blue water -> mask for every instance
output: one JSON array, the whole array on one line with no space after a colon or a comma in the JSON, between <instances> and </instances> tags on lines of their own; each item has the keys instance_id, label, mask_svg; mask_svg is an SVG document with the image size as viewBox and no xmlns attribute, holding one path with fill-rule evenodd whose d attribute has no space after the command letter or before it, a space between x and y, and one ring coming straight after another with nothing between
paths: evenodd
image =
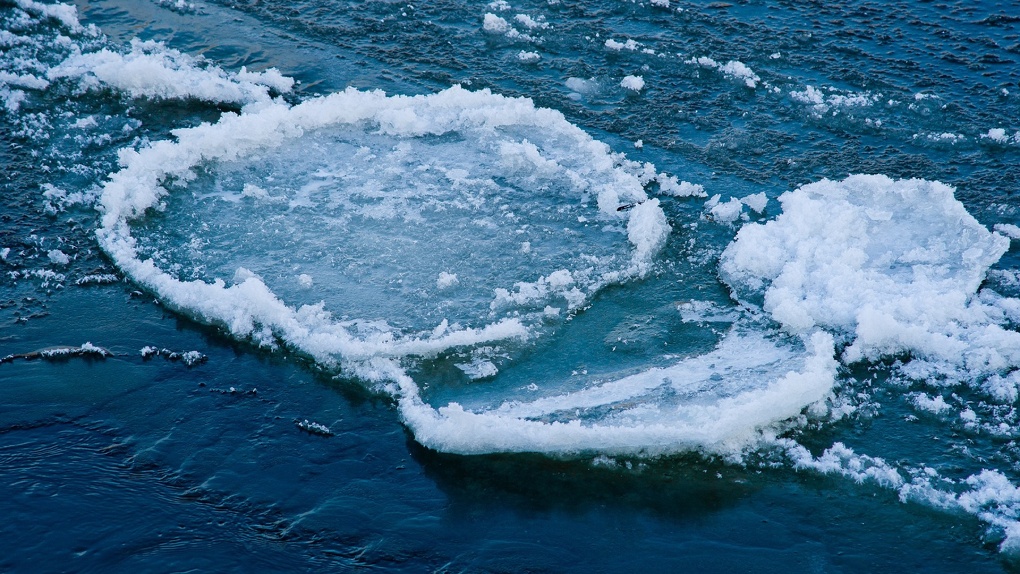
<instances>
[{"instance_id":1,"label":"blue water","mask_svg":"<svg viewBox=\"0 0 1020 574\"><path fill-rule=\"evenodd\" d=\"M172 138L172 131L241 111L238 104L134 97L114 87L54 79L45 89L22 87L25 99L0 111L0 249L9 249L0 264L0 356L88 342L111 351L112 357L14 358L0 370L0 571L245 571L568 572L688 571L735 572L1016 571L1015 553L1000 550L1005 528L984 516L909 500L877 483L795 467L766 447L739 458L699 452L605 459L589 449L574 457L517 453L463 456L422 447L401 417L397 400L341 366L322 364L282 342L274 351L202 320L127 278L99 248L95 191L118 166L117 151ZM75 3L80 21L103 35L80 34L9 1L0 3L2 25L20 41L0 38L0 73L43 75L77 50L128 52L132 38L157 41L228 72L274 68L300 82L283 99L293 104L350 87L410 95L436 93L453 85L534 100L619 152L728 198L763 192L771 199L764 212L730 224L707 217L704 198L658 198L673 230L648 276L599 289L577 311L542 324L534 340L413 358L404 365L429 403L485 403L535 382L560 381L565 391L710 352L724 337L726 323L683 321L676 307L694 299L733 309L729 288L718 277L718 259L741 226L779 216L778 196L805 183L863 173L943 181L981 225L1020 224L1015 197L1020 179L1020 22L1006 5L968 2L849 2L823 6L795 2L677 3L532 1L509 4L302 1L298 2L82 0ZM798 424L783 433L817 456L837 442L903 470L931 467L956 482L989 468L1020 484L1014 400L992 404L971 387L905 379L898 370L909 354L840 366L835 396L856 407L849 417ZM157 230L153 245L201 233L201 219L215 216L216 204L201 206L174 223L188 196L173 196L167 212L143 222ZM397 328L440 317L444 308L410 302L385 303L366 296L348 310L370 319L406 304L405 315L387 318ZM1020 296L1018 249L1011 247L990 272L984 286L1006 297ZM716 69L687 62L696 57L741 61L760 78L754 89ZM1013 428L996 435L960 423L965 407ZM189 261L181 244L167 250L186 275L203 277L217 261ZM493 362L500 374L475 381L456 366L479 355ZM486 13L502 16L531 42L482 29ZM917 392L947 397L948 415L917 408ZM205 356L195 364L139 352L147 346ZM228 240L226 225L216 238L255 260L262 252ZM810 86L822 91L822 108L793 97ZM332 437L304 432L294 423L307 420L328 426ZM44 184L88 197L61 204ZM626 75L641 75L646 87L636 93L619 86ZM532 29L512 18L519 13L551 25ZM638 50L606 48L608 40L638 42ZM301 264L327 266L329 258L310 254ZM864 103L841 105L832 96L863 98ZM519 60L522 50L541 54L537 63ZM1018 518L1005 500L998 517ZM275 253L264 269L286 268ZM366 259L367 275L386 275ZM400 273L422 262L395 262ZM54 260L53 249L71 257L66 264ZM1005 140L987 136L1001 127Z\"/></svg>"}]
</instances>

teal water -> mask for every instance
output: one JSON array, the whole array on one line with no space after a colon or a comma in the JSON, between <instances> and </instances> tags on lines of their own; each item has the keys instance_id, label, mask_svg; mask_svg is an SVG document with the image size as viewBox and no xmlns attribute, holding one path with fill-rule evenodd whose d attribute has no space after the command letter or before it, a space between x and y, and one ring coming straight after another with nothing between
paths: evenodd
<instances>
[{"instance_id":1,"label":"teal water","mask_svg":"<svg viewBox=\"0 0 1020 574\"><path fill-rule=\"evenodd\" d=\"M14 360L0 365L1 571L345 571L359 569L418 572L706 571L876 572L898 568L937 572L1014 571L1013 553L999 550L1008 528L985 516L912 500L874 481L795 467L770 447L751 448L738 458L703 452L603 457L591 449L570 457L517 453L463 456L423 447L401 417L398 401L345 368L319 363L285 342L273 351L164 301L120 272L96 241L95 192L117 165L117 150L171 138L171 131L240 111L238 103L133 97L123 89L54 79L45 90L26 87L18 108L1 110L0 250L0 356L90 341L113 355ZM736 313L717 261L740 227L779 216L778 196L808 182L863 172L943 181L982 225L1019 224L1014 197L1018 173L1018 21L994 3L851 3L828 7L766 2L656 5L617 1L513 3L510 8L449 2L415 5L385 2L76 2L80 23L97 27L104 36L77 34L16 4L0 3L4 28L22 41L1 37L0 72L43 75L78 49L128 52L130 39L155 40L228 71L274 67L301 82L283 98L293 104L352 86L395 94L432 94L455 84L533 100L620 152L727 198L763 192L771 199L764 212L730 224L706 216L705 199L658 196L672 231L649 276L598 289L579 310L543 324L531 341L447 349L436 356L411 357L405 366L430 404L490 404L536 383L551 395L709 353L733 320L685 321L677 306L699 300ZM905 378L900 368L909 353L840 366L832 402L855 407L844 419L812 419L783 433L817 456L837 442L908 473L928 467L957 483L988 468L1017 485L1020 462L1014 439L1015 399L994 401L969 384ZM392 305L364 296L355 318L385 318L399 327L440 317L443 308L385 317ZM1013 246L990 271L983 286L1007 297L1020 295ZM721 63L739 59L760 77L754 90L721 71L685 60L705 56ZM147 221L170 238L192 232L174 225L187 196L174 195L166 212ZM531 41L482 30L486 13L501 15ZM473 379L457 366L481 357L500 369L496 376ZM141 354L146 346L204 355L198 364ZM985 507L1001 519L1017 518L1007 492ZM960 415L970 408L985 423L1011 427L1000 434L968 426ZM215 238L257 263L261 250L230 241L226 225ZM917 392L946 397L948 412L917 407ZM166 259L219 277L182 249ZM187 226L215 216L215 202L188 213ZM642 75L646 86L637 94L619 86L624 75ZM304 432L294 423L307 420L328 426L333 437ZM822 89L822 108L789 95ZM543 17L550 27L529 29L515 14ZM606 48L607 39L638 41L638 50ZM45 184L87 197L61 201ZM278 290L299 299L309 293L289 283ZM541 54L534 64L517 58L522 50ZM403 267L434 271L418 257ZM1004 141L986 135L1001 127Z\"/></svg>"}]
</instances>

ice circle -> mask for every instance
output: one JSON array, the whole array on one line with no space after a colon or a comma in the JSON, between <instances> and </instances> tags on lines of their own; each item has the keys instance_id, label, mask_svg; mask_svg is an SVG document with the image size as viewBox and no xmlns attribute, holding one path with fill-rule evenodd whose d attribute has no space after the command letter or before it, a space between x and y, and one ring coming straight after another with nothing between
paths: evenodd
<instances>
[{"instance_id":1,"label":"ice circle","mask_svg":"<svg viewBox=\"0 0 1020 574\"><path fill-rule=\"evenodd\" d=\"M269 343L275 336L323 361L434 352L447 346L527 334L528 329L580 308L598 288L645 274L670 230L656 199L649 199L643 188L655 171L620 157L552 110L536 108L531 101L454 88L429 96L404 97L349 90L296 105L268 104L240 115L227 114L217 123L173 132L177 139L122 153L123 170L113 174L103 190L100 242L121 268L168 303L206 321L227 326L232 333Z\"/></svg>"}]
</instances>

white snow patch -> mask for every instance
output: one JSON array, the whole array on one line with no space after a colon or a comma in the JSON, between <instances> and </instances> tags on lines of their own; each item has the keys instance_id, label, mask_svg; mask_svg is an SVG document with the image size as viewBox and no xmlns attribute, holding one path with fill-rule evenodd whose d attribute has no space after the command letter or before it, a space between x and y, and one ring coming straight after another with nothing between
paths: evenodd
<instances>
[{"instance_id":1,"label":"white snow patch","mask_svg":"<svg viewBox=\"0 0 1020 574\"><path fill-rule=\"evenodd\" d=\"M705 203L705 207L708 211L714 220L725 223L732 223L739 219L743 213L743 204L739 198L732 198L724 202L721 201L721 195L716 194Z\"/></svg>"},{"instance_id":2,"label":"white snow patch","mask_svg":"<svg viewBox=\"0 0 1020 574\"><path fill-rule=\"evenodd\" d=\"M70 260L69 256L60 250L55 249L47 251L47 256L52 263L59 265L65 265L69 264Z\"/></svg>"},{"instance_id":3,"label":"white snow patch","mask_svg":"<svg viewBox=\"0 0 1020 574\"><path fill-rule=\"evenodd\" d=\"M611 39L607 39L604 44L607 49L615 51L620 51L624 50L633 51L639 49L641 45L633 39L628 39L623 42L621 42Z\"/></svg>"},{"instance_id":4,"label":"white snow patch","mask_svg":"<svg viewBox=\"0 0 1020 574\"><path fill-rule=\"evenodd\" d=\"M994 229L995 231L1012 239L1020 239L1020 226L1004 223L994 224Z\"/></svg>"},{"instance_id":5,"label":"white snow patch","mask_svg":"<svg viewBox=\"0 0 1020 574\"><path fill-rule=\"evenodd\" d=\"M457 275L452 273L444 272L440 272L436 282L437 288L442 289L446 289L454 286L458 284L459 282Z\"/></svg>"},{"instance_id":6,"label":"white snow patch","mask_svg":"<svg viewBox=\"0 0 1020 574\"><path fill-rule=\"evenodd\" d=\"M768 198L764 192L760 192L755 194L751 194L740 199L741 203L747 206L759 214L763 213L768 203Z\"/></svg>"},{"instance_id":7,"label":"white snow patch","mask_svg":"<svg viewBox=\"0 0 1020 574\"><path fill-rule=\"evenodd\" d=\"M855 175L838 182L824 180L781 195L783 214L768 223L745 225L721 256L720 274L740 300L761 300L765 310L789 332L802 333L821 327L847 338L851 343L844 352L844 361L871 360L907 352L916 357L908 366L917 371L971 380L1020 365L1020 333L1004 329L1003 305L974 297L987 271L1009 247L1009 240L980 225L953 196L953 189L941 183L922 180L894 180L882 175Z\"/></svg>"},{"instance_id":8,"label":"white snow patch","mask_svg":"<svg viewBox=\"0 0 1020 574\"><path fill-rule=\"evenodd\" d=\"M721 72L728 78L741 81L749 88L756 88L761 79L753 70L740 61L731 60L724 64L722 64L711 58L702 56L686 60L686 63L696 65L707 68L715 69Z\"/></svg>"},{"instance_id":9,"label":"white snow patch","mask_svg":"<svg viewBox=\"0 0 1020 574\"><path fill-rule=\"evenodd\" d=\"M533 63L537 62L541 59L541 55L539 53L532 51L525 51L521 50L517 55L518 60L524 63Z\"/></svg>"},{"instance_id":10,"label":"white snow patch","mask_svg":"<svg viewBox=\"0 0 1020 574\"><path fill-rule=\"evenodd\" d=\"M230 74L217 67L208 65L202 58L196 58L169 48L158 42L132 39L130 52L122 54L106 49L95 52L73 54L47 72L49 80L64 79L77 79L83 89L95 89L106 86L120 90L134 97L145 97L155 99L195 99L212 102L243 104L269 101L271 89L281 92L289 91L294 82L273 69L260 73L252 73L243 68L240 73Z\"/></svg>"},{"instance_id":11,"label":"white snow patch","mask_svg":"<svg viewBox=\"0 0 1020 574\"><path fill-rule=\"evenodd\" d=\"M635 92L639 92L645 87L645 81L641 76L629 75L623 78L620 83L621 87Z\"/></svg>"}]
</instances>

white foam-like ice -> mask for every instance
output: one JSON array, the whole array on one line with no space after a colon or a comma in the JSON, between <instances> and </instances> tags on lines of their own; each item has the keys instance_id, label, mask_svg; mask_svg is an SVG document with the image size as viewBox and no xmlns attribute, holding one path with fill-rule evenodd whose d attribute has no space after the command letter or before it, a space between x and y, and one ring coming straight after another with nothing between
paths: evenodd
<instances>
[{"instance_id":1,"label":"white foam-like ice","mask_svg":"<svg viewBox=\"0 0 1020 574\"><path fill-rule=\"evenodd\" d=\"M512 40L516 40L528 42L532 42L537 41L535 37L526 33L523 33L513 27L511 23L505 19L492 13L486 13L483 17L483 29L486 33L501 35ZM548 27L546 23L536 21L525 15L518 15L516 21L529 30ZM523 20L520 16L524 16Z\"/></svg>"},{"instance_id":2,"label":"white foam-like ice","mask_svg":"<svg viewBox=\"0 0 1020 574\"><path fill-rule=\"evenodd\" d=\"M737 221L743 213L744 204L737 198L731 198L725 202L721 201L721 195L715 195L706 202L705 207L714 220L726 223L731 223Z\"/></svg>"},{"instance_id":3,"label":"white foam-like ice","mask_svg":"<svg viewBox=\"0 0 1020 574\"><path fill-rule=\"evenodd\" d=\"M518 60L523 63L533 63L537 62L541 60L541 56L538 52L530 51L523 51L518 52L517 57Z\"/></svg>"},{"instance_id":4,"label":"white foam-like ice","mask_svg":"<svg viewBox=\"0 0 1020 574\"><path fill-rule=\"evenodd\" d=\"M1009 248L1009 239L987 230L968 213L948 185L924 180L895 180L879 175L854 175L840 182L824 180L781 195L783 214L769 223L744 226L722 256L720 272L738 298L750 301L761 296L765 310L788 331L798 333L821 327L843 336L850 344L843 353L848 362L909 353L940 374L973 378L1020 366L1020 334L1003 328L1008 306L1001 300L984 302L975 297L987 271Z\"/></svg>"},{"instance_id":5,"label":"white foam-like ice","mask_svg":"<svg viewBox=\"0 0 1020 574\"><path fill-rule=\"evenodd\" d=\"M1012 135L1008 134L1004 128L992 128L985 133L980 135L980 139L989 140L999 144L1020 143L1020 132L1017 132Z\"/></svg>"},{"instance_id":6,"label":"white foam-like ice","mask_svg":"<svg viewBox=\"0 0 1020 574\"><path fill-rule=\"evenodd\" d=\"M545 29L549 28L549 24L545 22L543 17L534 18L526 14L517 14L514 19L520 24L529 29Z\"/></svg>"},{"instance_id":7,"label":"white foam-like ice","mask_svg":"<svg viewBox=\"0 0 1020 574\"><path fill-rule=\"evenodd\" d=\"M607 39L604 44L606 48L615 51L620 51L625 50L634 51L640 48L640 44L632 39L628 39L623 42L620 42L613 39Z\"/></svg>"},{"instance_id":8,"label":"white foam-like ice","mask_svg":"<svg viewBox=\"0 0 1020 574\"><path fill-rule=\"evenodd\" d=\"M676 197L708 197L702 185L684 181L680 181L674 176L664 176L656 179L659 185L659 192L665 195Z\"/></svg>"},{"instance_id":9,"label":"white foam-like ice","mask_svg":"<svg viewBox=\"0 0 1020 574\"><path fill-rule=\"evenodd\" d=\"M836 114L839 110L851 108L862 108L870 106L876 103L882 98L881 94L844 92L831 88L817 88L808 84L803 91L790 91L790 97L796 102L809 105L812 113L815 117L819 117L831 111Z\"/></svg>"},{"instance_id":10,"label":"white foam-like ice","mask_svg":"<svg viewBox=\"0 0 1020 574\"><path fill-rule=\"evenodd\" d=\"M896 491L901 502L915 502L953 512L964 511L1001 530L1000 551L1014 555L1020 551L1020 489L999 471L986 469L961 479L953 479L943 476L934 468L927 466L898 468L881 458L860 454L838 441L816 458L804 447L789 439L780 439L775 442L783 448L795 467L828 474L840 474L859 483L871 482Z\"/></svg>"},{"instance_id":11,"label":"white foam-like ice","mask_svg":"<svg viewBox=\"0 0 1020 574\"><path fill-rule=\"evenodd\" d=\"M83 29L78 18L77 10L75 5L58 3L50 4L34 1L36 0L15 0L15 5L27 12L38 17L55 19L71 32L81 32Z\"/></svg>"},{"instance_id":12,"label":"white foam-like ice","mask_svg":"<svg viewBox=\"0 0 1020 574\"><path fill-rule=\"evenodd\" d=\"M730 60L724 64L718 62L712 58L703 56L689 59L687 63L718 70L728 78L734 79L743 82L746 87L751 88L756 88L761 79L752 69L742 62L734 60Z\"/></svg>"},{"instance_id":13,"label":"white foam-like ice","mask_svg":"<svg viewBox=\"0 0 1020 574\"><path fill-rule=\"evenodd\" d=\"M239 73L231 74L215 66L209 66L202 60L169 48L158 42L133 39L129 53L123 54L106 49L94 52L79 52L68 57L65 61L49 70L48 79L53 80L65 78L77 80L84 89L115 88L135 97L144 97L156 99L184 99L191 98L212 102L247 104L270 100L270 89L282 94L290 91L294 82L274 69L259 73L247 71L244 67Z\"/></svg>"},{"instance_id":14,"label":"white foam-like ice","mask_svg":"<svg viewBox=\"0 0 1020 574\"><path fill-rule=\"evenodd\" d=\"M635 92L639 92L644 88L645 84L643 77L634 75L628 75L623 78L620 83L620 86L624 88Z\"/></svg>"}]
</instances>

